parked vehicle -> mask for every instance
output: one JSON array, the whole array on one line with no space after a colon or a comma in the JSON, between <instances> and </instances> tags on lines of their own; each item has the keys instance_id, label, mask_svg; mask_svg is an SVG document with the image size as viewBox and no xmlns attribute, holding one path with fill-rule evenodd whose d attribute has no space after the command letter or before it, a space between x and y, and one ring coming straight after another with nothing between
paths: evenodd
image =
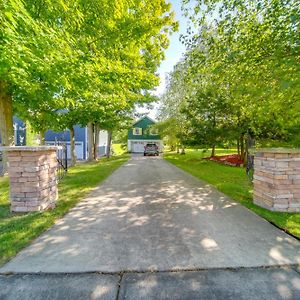
<instances>
[{"instance_id":1,"label":"parked vehicle","mask_svg":"<svg viewBox=\"0 0 300 300\"><path fill-rule=\"evenodd\" d=\"M144 149L144 156L150 155L157 156L159 155L159 151L158 146L154 143L147 143Z\"/></svg>"}]
</instances>

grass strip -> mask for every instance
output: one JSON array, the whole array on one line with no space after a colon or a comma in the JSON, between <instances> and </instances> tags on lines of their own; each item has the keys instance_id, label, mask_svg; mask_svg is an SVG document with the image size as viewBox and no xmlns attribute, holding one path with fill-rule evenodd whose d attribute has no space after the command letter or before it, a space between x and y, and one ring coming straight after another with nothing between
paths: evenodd
<instances>
[{"instance_id":1,"label":"grass strip","mask_svg":"<svg viewBox=\"0 0 300 300\"><path fill-rule=\"evenodd\" d=\"M200 151L189 151L184 155L171 153L167 153L163 156L166 160L194 176L212 185L225 194L267 220L285 231L290 233L300 239L300 213L273 212L258 206L253 203L253 187L247 176L244 168L240 168L228 166L212 161L202 159L207 154ZM224 153L219 149L218 154L223 155Z\"/></svg>"},{"instance_id":2,"label":"grass strip","mask_svg":"<svg viewBox=\"0 0 300 300\"><path fill-rule=\"evenodd\" d=\"M31 241L53 225L56 220L60 218L65 214L90 192L94 188L111 174L115 170L123 164L129 159L129 155L122 155L108 159L104 158L95 163L85 163L79 164L75 167L71 168L66 176L59 184L59 200L55 209L43 212L30 213L26 214L14 214L10 213L9 195L9 183L7 177L0 177L0 265L6 262L15 255L23 248L28 245Z\"/></svg>"}]
</instances>

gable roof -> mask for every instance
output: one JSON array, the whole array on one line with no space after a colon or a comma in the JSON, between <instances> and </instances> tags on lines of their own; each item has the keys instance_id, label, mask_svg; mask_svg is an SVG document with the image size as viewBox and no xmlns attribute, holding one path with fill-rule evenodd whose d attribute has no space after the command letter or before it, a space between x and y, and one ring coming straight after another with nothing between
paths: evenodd
<instances>
[{"instance_id":1,"label":"gable roof","mask_svg":"<svg viewBox=\"0 0 300 300\"><path fill-rule=\"evenodd\" d=\"M147 116L145 116L139 119L134 123L131 125L133 126L137 124L143 120L146 119L150 120L154 125L156 122L157 121L155 121L149 117Z\"/></svg>"}]
</instances>

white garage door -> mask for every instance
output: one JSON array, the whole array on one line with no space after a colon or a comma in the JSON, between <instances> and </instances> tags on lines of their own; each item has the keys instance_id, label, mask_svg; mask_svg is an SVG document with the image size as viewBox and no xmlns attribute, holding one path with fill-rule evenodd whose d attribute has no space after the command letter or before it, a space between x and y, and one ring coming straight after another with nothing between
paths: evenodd
<instances>
[{"instance_id":1,"label":"white garage door","mask_svg":"<svg viewBox=\"0 0 300 300\"><path fill-rule=\"evenodd\" d=\"M82 160L84 159L83 154L84 149L83 148L83 142L75 142L75 148L76 156L78 160ZM62 145L62 143L66 143L67 145L67 158L70 159L71 159L70 142L60 142ZM56 143L52 141L47 141L46 144L49 145L56 145Z\"/></svg>"},{"instance_id":2,"label":"white garage door","mask_svg":"<svg viewBox=\"0 0 300 300\"><path fill-rule=\"evenodd\" d=\"M132 152L137 153L143 153L144 151L144 142L132 142Z\"/></svg>"},{"instance_id":3,"label":"white garage door","mask_svg":"<svg viewBox=\"0 0 300 300\"><path fill-rule=\"evenodd\" d=\"M75 151L77 159L82 160L83 160L83 143L81 142L75 142ZM71 159L71 148L70 143L67 143L67 153L68 159Z\"/></svg>"}]
</instances>

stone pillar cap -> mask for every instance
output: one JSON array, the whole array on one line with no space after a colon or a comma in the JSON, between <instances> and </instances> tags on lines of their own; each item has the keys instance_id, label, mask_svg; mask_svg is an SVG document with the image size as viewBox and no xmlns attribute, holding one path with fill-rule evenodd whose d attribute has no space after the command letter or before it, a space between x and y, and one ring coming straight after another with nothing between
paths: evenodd
<instances>
[{"instance_id":1,"label":"stone pillar cap","mask_svg":"<svg viewBox=\"0 0 300 300\"><path fill-rule=\"evenodd\" d=\"M272 153L300 153L300 148L259 148L257 149L251 149L251 152L254 153L259 153L263 152Z\"/></svg>"},{"instance_id":2,"label":"stone pillar cap","mask_svg":"<svg viewBox=\"0 0 300 300\"><path fill-rule=\"evenodd\" d=\"M0 151L5 151L9 152L16 151L20 151L33 152L55 150L55 151L64 148L61 146L2 146L1 148L0 146Z\"/></svg>"}]
</instances>

